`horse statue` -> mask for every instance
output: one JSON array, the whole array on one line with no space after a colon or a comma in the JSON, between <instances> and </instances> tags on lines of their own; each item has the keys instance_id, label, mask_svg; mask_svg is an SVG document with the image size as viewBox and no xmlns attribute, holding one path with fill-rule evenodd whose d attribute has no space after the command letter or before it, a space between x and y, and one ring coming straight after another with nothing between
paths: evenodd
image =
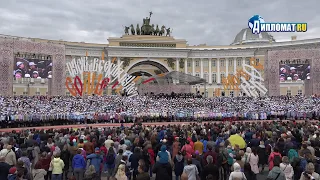
<instances>
[{"instance_id":1,"label":"horse statue","mask_svg":"<svg viewBox=\"0 0 320 180\"><path fill-rule=\"evenodd\" d=\"M136 34L139 35L140 35L140 31L141 33L140 29L139 24L137 24L136 29Z\"/></svg>"},{"instance_id":2,"label":"horse statue","mask_svg":"<svg viewBox=\"0 0 320 180\"><path fill-rule=\"evenodd\" d=\"M169 36L170 38L170 31L171 33L170 28L167 28L166 31L166 36Z\"/></svg>"},{"instance_id":3,"label":"horse statue","mask_svg":"<svg viewBox=\"0 0 320 180\"><path fill-rule=\"evenodd\" d=\"M161 28L160 33L159 31L159 36L160 36L164 35L165 31L165 27L164 24Z\"/></svg>"},{"instance_id":4,"label":"horse statue","mask_svg":"<svg viewBox=\"0 0 320 180\"><path fill-rule=\"evenodd\" d=\"M123 31L125 31L125 35L129 35L129 29L130 27L125 26L125 30Z\"/></svg>"},{"instance_id":5,"label":"horse statue","mask_svg":"<svg viewBox=\"0 0 320 180\"><path fill-rule=\"evenodd\" d=\"M154 25L153 23L150 30L150 33L152 36L155 30Z\"/></svg>"},{"instance_id":6,"label":"horse statue","mask_svg":"<svg viewBox=\"0 0 320 180\"><path fill-rule=\"evenodd\" d=\"M156 28L154 32L153 31L153 35L157 36L159 32L160 32L159 27L160 26L156 25Z\"/></svg>"},{"instance_id":7,"label":"horse statue","mask_svg":"<svg viewBox=\"0 0 320 180\"><path fill-rule=\"evenodd\" d=\"M135 35L135 30L133 24L131 24L130 28L131 26L131 35Z\"/></svg>"}]
</instances>

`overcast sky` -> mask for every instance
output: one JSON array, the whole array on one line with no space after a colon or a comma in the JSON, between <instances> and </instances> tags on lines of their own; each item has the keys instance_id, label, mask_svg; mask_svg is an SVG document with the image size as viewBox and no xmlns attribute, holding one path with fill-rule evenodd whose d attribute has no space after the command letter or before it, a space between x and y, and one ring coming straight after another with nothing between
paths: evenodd
<instances>
[{"instance_id":1,"label":"overcast sky","mask_svg":"<svg viewBox=\"0 0 320 180\"><path fill-rule=\"evenodd\" d=\"M264 18L266 22L308 22L308 32L304 33L297 33L298 39L315 38L320 37L320 13L317 13L319 8L319 0L270 0L266 1L244 0L160 0L94 0L90 1L86 0L0 0L0 34L4 34L16 36L33 37L58 40L61 39L69 41L101 43L107 43L107 37L119 37L124 34L123 26L142 24L142 19L149 15L149 11L153 12L151 19L152 24L164 25L173 29L173 37L181 39L186 39L190 45L195 45L205 43L208 45L227 45L231 43L236 35L242 28L246 28L248 19L255 14L259 14ZM272 33L277 41L289 40L293 34L289 33Z\"/></svg>"}]
</instances>

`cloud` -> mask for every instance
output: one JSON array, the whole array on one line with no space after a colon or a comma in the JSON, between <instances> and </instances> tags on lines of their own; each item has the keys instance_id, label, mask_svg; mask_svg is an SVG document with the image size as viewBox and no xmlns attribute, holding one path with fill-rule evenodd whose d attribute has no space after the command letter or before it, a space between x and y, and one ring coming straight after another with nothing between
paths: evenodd
<instances>
[{"instance_id":1,"label":"cloud","mask_svg":"<svg viewBox=\"0 0 320 180\"><path fill-rule=\"evenodd\" d=\"M318 1L314 0L305 1L275 0L270 0L266 2L247 0L230 0L226 1L208 0L193 1L189 0L169 0L153 1L131 0L110 1L100 0L91 1L79 0L58 0L52 1L30 0L12 0L10 1L0 0L1 5L0 10L0 33L15 36L34 37L41 38L82 42L103 43L107 43L108 37L121 37L124 33L123 26L141 24L143 18L149 15L149 11L154 11L150 22L153 24L165 25L173 30L173 37L181 39L186 39L190 45L204 44L211 45L227 45L231 43L238 32L242 29L247 27L247 21L252 15L257 14L261 15L267 22L308 22L308 32L304 33L272 33L277 41L289 40L291 35L297 35L298 39L313 38L319 37L320 23L320 17L317 13Z\"/></svg>"}]
</instances>

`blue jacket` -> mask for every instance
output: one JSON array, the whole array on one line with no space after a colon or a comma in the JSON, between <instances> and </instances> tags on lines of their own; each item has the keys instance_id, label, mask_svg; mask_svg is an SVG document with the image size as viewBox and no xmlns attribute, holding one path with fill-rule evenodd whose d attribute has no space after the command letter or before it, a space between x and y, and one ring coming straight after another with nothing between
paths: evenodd
<instances>
[{"instance_id":1,"label":"blue jacket","mask_svg":"<svg viewBox=\"0 0 320 180\"><path fill-rule=\"evenodd\" d=\"M97 154L91 154L87 156L88 161L90 158L90 165L93 165L94 166L97 173L101 172L100 171L100 168L101 164L103 161L103 159L101 155Z\"/></svg>"},{"instance_id":2,"label":"blue jacket","mask_svg":"<svg viewBox=\"0 0 320 180\"><path fill-rule=\"evenodd\" d=\"M73 157L72 166L74 168L78 168L85 169L86 167L86 163L83 156L79 154L78 154Z\"/></svg>"},{"instance_id":3,"label":"blue jacket","mask_svg":"<svg viewBox=\"0 0 320 180\"><path fill-rule=\"evenodd\" d=\"M168 163L169 161L169 156L167 152L166 151L166 146L164 145L162 145L160 149L162 151L158 152L159 159L159 163L164 164Z\"/></svg>"}]
</instances>

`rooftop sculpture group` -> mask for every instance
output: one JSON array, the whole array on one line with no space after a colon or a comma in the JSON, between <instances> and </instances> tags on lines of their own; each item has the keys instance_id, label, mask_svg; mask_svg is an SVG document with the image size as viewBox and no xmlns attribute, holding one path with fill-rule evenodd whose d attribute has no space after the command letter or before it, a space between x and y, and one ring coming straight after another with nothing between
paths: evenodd
<instances>
[{"instance_id":1,"label":"rooftop sculpture group","mask_svg":"<svg viewBox=\"0 0 320 180\"><path fill-rule=\"evenodd\" d=\"M138 23L136 26L136 29L132 23L130 26L125 26L124 32L125 30L125 35L130 35L129 31L130 29L131 35L145 35L162 36L169 36L170 38L171 32L172 32L170 28L166 28L163 24L160 29L158 24L156 26L153 24L150 25L150 20L153 13L151 12L149 12L149 17L144 18L143 20L143 24L140 29L140 27Z\"/></svg>"}]
</instances>

